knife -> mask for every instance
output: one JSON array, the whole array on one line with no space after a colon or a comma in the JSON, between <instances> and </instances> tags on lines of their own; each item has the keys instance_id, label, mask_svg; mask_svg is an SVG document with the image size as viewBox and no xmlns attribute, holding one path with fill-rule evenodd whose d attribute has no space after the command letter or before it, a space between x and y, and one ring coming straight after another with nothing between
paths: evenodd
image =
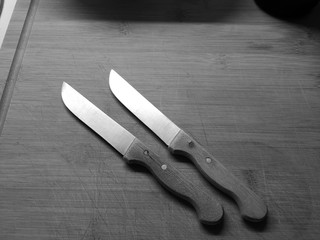
<instances>
[{"instance_id":1,"label":"knife","mask_svg":"<svg viewBox=\"0 0 320 240\"><path fill-rule=\"evenodd\" d=\"M244 219L255 222L263 220L267 214L267 207L261 199L252 191L242 183L201 145L187 133L170 120L117 73L112 69L109 76L109 83L111 90L118 100L155 133L168 147L170 151L174 154L184 155L191 160L208 181L216 187L230 196L235 200L240 210L240 214Z\"/></svg>"},{"instance_id":2,"label":"knife","mask_svg":"<svg viewBox=\"0 0 320 240\"><path fill-rule=\"evenodd\" d=\"M150 171L163 187L192 204L197 212L200 222L211 225L218 223L223 218L223 210L220 204L198 187L193 184L175 168L167 163L160 160L160 158L148 148L137 138L99 109L69 85L64 82L62 86L62 99L67 108L77 117L92 129L118 151L129 164L134 163L142 165L149 169Z\"/></svg>"}]
</instances>

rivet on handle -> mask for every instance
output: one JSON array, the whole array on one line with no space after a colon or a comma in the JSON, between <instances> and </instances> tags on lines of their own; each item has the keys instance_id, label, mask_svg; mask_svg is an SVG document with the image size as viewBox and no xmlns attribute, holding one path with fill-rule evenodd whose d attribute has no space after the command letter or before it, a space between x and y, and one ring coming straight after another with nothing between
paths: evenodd
<instances>
[{"instance_id":1,"label":"rivet on handle","mask_svg":"<svg viewBox=\"0 0 320 240\"><path fill-rule=\"evenodd\" d=\"M206 161L207 163L211 163L212 161L212 159L208 157L207 156Z\"/></svg>"},{"instance_id":2,"label":"rivet on handle","mask_svg":"<svg viewBox=\"0 0 320 240\"><path fill-rule=\"evenodd\" d=\"M188 140L188 145L190 148L194 147L194 142L192 140Z\"/></svg>"}]
</instances>

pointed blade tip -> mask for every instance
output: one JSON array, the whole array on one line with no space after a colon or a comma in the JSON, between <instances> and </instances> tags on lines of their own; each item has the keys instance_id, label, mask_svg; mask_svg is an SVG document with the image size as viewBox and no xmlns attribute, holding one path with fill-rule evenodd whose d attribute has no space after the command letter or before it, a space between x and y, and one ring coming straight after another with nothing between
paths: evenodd
<instances>
[{"instance_id":1,"label":"pointed blade tip","mask_svg":"<svg viewBox=\"0 0 320 240\"><path fill-rule=\"evenodd\" d=\"M68 97L67 99L67 93L70 88L72 88L68 83L64 82L62 83L61 92L61 96L64 103L68 108L67 101Z\"/></svg>"},{"instance_id":2,"label":"pointed blade tip","mask_svg":"<svg viewBox=\"0 0 320 240\"><path fill-rule=\"evenodd\" d=\"M109 78L109 82L112 81L112 80L117 73L115 73L117 72L113 69L110 70Z\"/></svg>"},{"instance_id":3,"label":"pointed blade tip","mask_svg":"<svg viewBox=\"0 0 320 240\"><path fill-rule=\"evenodd\" d=\"M61 94L65 94L63 93L66 92L68 87L69 89L71 87L68 83L64 82L62 84L61 90Z\"/></svg>"},{"instance_id":4,"label":"pointed blade tip","mask_svg":"<svg viewBox=\"0 0 320 240\"><path fill-rule=\"evenodd\" d=\"M64 103L65 104L66 104L65 101L65 95L67 84L68 83L64 82L62 83L61 92L61 96Z\"/></svg>"},{"instance_id":5,"label":"pointed blade tip","mask_svg":"<svg viewBox=\"0 0 320 240\"><path fill-rule=\"evenodd\" d=\"M111 69L109 76L109 85L112 92L114 93L115 78L120 77L120 76L115 70Z\"/></svg>"}]
</instances>

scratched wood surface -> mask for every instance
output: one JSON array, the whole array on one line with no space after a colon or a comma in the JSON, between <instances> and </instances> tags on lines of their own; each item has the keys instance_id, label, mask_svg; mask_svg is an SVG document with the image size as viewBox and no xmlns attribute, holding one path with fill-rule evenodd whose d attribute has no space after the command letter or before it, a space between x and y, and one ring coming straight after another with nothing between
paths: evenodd
<instances>
[{"instance_id":1,"label":"scratched wood surface","mask_svg":"<svg viewBox=\"0 0 320 240\"><path fill-rule=\"evenodd\" d=\"M319 150L320 128L320 71L320 7L316 8L309 17L293 22L274 18L260 11L251 0L226 1L164 0L135 1L115 0L102 1L82 0L32 0L30 4L39 4L31 33L0 139L0 239L228 239L318 239L320 232L320 158ZM270 209L267 220L259 224L250 224L242 220L234 203L207 183L186 159L171 156L164 145L114 98L108 86L108 72L115 69L174 122L191 134L248 186L264 199ZM225 209L224 222L217 226L207 227L200 224L193 208L162 189L144 168L127 166L118 153L74 117L63 105L60 95L62 81L67 82L140 139L164 159L179 168L182 173L217 199ZM0 51L1 85L2 90L25 15L30 1L19 0L3 47Z\"/></svg>"}]
</instances>

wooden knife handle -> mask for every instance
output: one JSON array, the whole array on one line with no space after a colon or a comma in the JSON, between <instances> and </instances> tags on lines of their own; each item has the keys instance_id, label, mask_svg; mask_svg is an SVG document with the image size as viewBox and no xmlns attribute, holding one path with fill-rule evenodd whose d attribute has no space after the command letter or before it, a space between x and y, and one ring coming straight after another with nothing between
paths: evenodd
<instances>
[{"instance_id":1,"label":"wooden knife handle","mask_svg":"<svg viewBox=\"0 0 320 240\"><path fill-rule=\"evenodd\" d=\"M148 168L154 176L166 189L180 197L186 200L193 205L197 212L199 219L203 224L207 224L212 225L218 223L222 219L223 215L223 210L220 204L208 195L198 187L194 185L184 176L177 170L168 164L161 161L157 155L150 150L139 140L135 139L124 156L128 163L136 163L144 166Z\"/></svg>"},{"instance_id":2,"label":"wooden knife handle","mask_svg":"<svg viewBox=\"0 0 320 240\"><path fill-rule=\"evenodd\" d=\"M169 149L172 153L186 156L194 163L199 170L213 185L233 198L239 206L240 212L243 218L255 222L263 220L267 214L267 208L263 201L252 191L238 180L237 178L209 153L197 142L189 135L182 130L180 131L171 143Z\"/></svg>"}]
</instances>

